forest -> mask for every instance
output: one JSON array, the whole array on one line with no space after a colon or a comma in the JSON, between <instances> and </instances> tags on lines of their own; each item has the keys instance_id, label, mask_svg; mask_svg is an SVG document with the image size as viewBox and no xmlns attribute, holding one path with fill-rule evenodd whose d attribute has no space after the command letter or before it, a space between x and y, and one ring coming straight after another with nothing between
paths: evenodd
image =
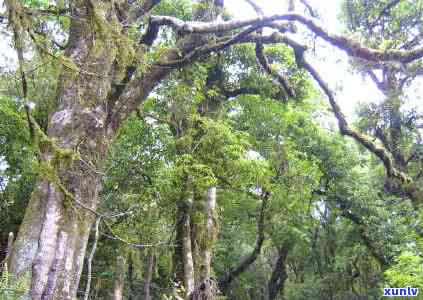
<instances>
[{"instance_id":1,"label":"forest","mask_svg":"<svg viewBox=\"0 0 423 300\"><path fill-rule=\"evenodd\" d=\"M423 0L18 0L0 0L0 300L34 299L39 300L137 299L152 300L349 300L380 299L393 295L398 299L423 299L423 64Z\"/></svg>"}]
</instances>

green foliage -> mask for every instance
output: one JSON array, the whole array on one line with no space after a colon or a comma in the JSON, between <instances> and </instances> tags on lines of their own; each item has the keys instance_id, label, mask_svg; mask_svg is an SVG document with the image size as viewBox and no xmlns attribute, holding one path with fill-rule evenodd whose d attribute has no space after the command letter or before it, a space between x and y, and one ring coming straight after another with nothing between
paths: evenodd
<instances>
[{"instance_id":1,"label":"green foliage","mask_svg":"<svg viewBox=\"0 0 423 300\"><path fill-rule=\"evenodd\" d=\"M389 269L384 272L387 280L387 284L391 287L405 287L409 286L421 289L423 288L423 261L422 257L412 252L408 251L403 251L397 258L396 256L395 262Z\"/></svg>"},{"instance_id":2,"label":"green foliage","mask_svg":"<svg viewBox=\"0 0 423 300\"><path fill-rule=\"evenodd\" d=\"M25 281L26 283L25 277L19 280L14 279L11 274L8 273L7 270L3 270L3 271L0 278L0 300L21 300L28 290L28 286L26 286Z\"/></svg>"},{"instance_id":3,"label":"green foliage","mask_svg":"<svg viewBox=\"0 0 423 300\"><path fill-rule=\"evenodd\" d=\"M421 241L417 237L423 216L409 202L403 190L390 192L382 164L352 142L319 125L328 118L327 107L315 100L318 95L308 75L296 65L294 53L286 45L265 45L265 53L272 69L283 75L295 90L296 98L290 100L257 63L253 44L235 46L173 71L140 106L137 112L124 123L109 148L97 210L106 214L125 212L118 217L107 219L100 227L100 237L93 265L92 296L98 299L109 298L113 285L115 256L124 255L129 263L124 295L138 299L143 292L148 260L152 254L156 258L151 287L153 299L179 299L185 288L174 283L177 264L182 262L174 247L180 242L175 233L181 223L180 208L190 216L194 257L201 248L213 251L212 278L220 278L255 251L258 234L257 224L264 196L267 195L264 223L265 241L255 262L233 282L222 299L265 299L280 247L289 249L285 264L287 274L284 293L285 299L330 299L377 298L384 285L422 287ZM16 83L15 74L1 76L0 86L6 93L0 97L0 221L2 232L16 231L33 188L36 172L56 184L67 193L57 176L57 171L67 169L78 153L60 149L46 134L50 117L57 105L56 93L59 73L62 68L73 73L73 80L80 80L81 71L50 39L60 36L67 38L71 17L64 15L23 18L21 26L46 30L46 37L38 36L33 59L24 66L28 73L28 99L36 105L31 114L40 126L32 140L23 106L20 83ZM92 55L99 55L110 42L117 68L113 85L104 89L107 94L121 85L128 65L139 65L133 78L144 78L152 63L162 58L173 46L184 45L190 36L162 27L156 42L148 49L137 44L147 27L147 17L126 28L116 20L108 20L102 10L112 3L100 3L92 9L91 23L94 34ZM400 1L386 13L382 11L391 1L354 1L345 1L344 11L350 35L367 45L383 49L404 49L421 38L421 1ZM421 175L421 135L419 125L421 117L416 109L408 109L402 91L396 89L386 92L387 100L380 104L359 105L357 128L373 136L384 133L397 149L409 159L406 171L416 178ZM150 13L193 20L196 9L209 7L206 2L163 0ZM212 217L215 227L211 240L206 235L205 195L209 187L217 187L217 208ZM421 63L400 66L388 61L381 70L395 70L395 75L413 78L421 71ZM20 291L23 287L3 272L0 284L0 298L14 290ZM38 147L53 154L50 163L35 163L33 151ZM41 0L30 0L22 2L32 8L48 9L52 3ZM379 66L353 61L354 67L362 73ZM49 48L58 60L44 54L40 46ZM400 136L391 130L395 121L400 123ZM66 8L69 3L59 1L57 9ZM211 42L222 36L210 36L206 37ZM53 23L58 31L47 30ZM27 36L21 40L26 47ZM82 287L86 280L84 269Z\"/></svg>"}]
</instances>

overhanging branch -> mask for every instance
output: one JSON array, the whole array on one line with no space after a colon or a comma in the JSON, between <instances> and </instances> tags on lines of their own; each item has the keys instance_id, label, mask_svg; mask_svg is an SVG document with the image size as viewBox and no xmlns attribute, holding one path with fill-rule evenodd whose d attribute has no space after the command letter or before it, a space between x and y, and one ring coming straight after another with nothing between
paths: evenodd
<instances>
[{"instance_id":1,"label":"overhanging branch","mask_svg":"<svg viewBox=\"0 0 423 300\"><path fill-rule=\"evenodd\" d=\"M297 45L291 43L290 46L294 49L297 64L307 70L324 92L328 99L333 112L338 122L338 124L341 134L351 137L379 158L383 163L388 176L399 179L402 183L409 183L413 180L408 176L394 167L394 164L390 154L384 147L379 146L373 142L371 138L358 132L350 127L345 117L336 101L333 93L317 71L312 65L307 62L304 56L305 48L297 48Z\"/></svg>"},{"instance_id":2,"label":"overhanging branch","mask_svg":"<svg viewBox=\"0 0 423 300\"><path fill-rule=\"evenodd\" d=\"M238 20L234 20L218 22L186 22L177 18L168 16L152 16L149 22L162 26L169 26L182 33L220 33L242 28L247 26L272 27L272 22L279 21L295 21L304 25L315 34L336 47L348 53L350 56L360 58L365 60L378 62L381 61L398 61L404 63L408 63L423 57L423 47L409 51L403 50L383 50L368 48L357 42L349 38L339 35L331 34L313 21L301 15L293 13L278 14L267 16L260 16L253 18Z\"/></svg>"}]
</instances>

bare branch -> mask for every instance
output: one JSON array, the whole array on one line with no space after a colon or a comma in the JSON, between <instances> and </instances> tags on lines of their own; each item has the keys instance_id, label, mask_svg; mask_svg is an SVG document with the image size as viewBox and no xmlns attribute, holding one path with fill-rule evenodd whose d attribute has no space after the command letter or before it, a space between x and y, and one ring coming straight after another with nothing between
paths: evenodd
<instances>
[{"instance_id":1,"label":"bare branch","mask_svg":"<svg viewBox=\"0 0 423 300\"><path fill-rule=\"evenodd\" d=\"M314 9L308 2L307 0L300 0L300 1L305 7L310 15L311 16L316 18L318 15L316 11Z\"/></svg>"},{"instance_id":2,"label":"bare branch","mask_svg":"<svg viewBox=\"0 0 423 300\"><path fill-rule=\"evenodd\" d=\"M257 14L258 15L262 16L263 14L264 16L264 13L261 7L253 0L245 0L255 11Z\"/></svg>"},{"instance_id":3,"label":"bare branch","mask_svg":"<svg viewBox=\"0 0 423 300\"><path fill-rule=\"evenodd\" d=\"M282 87L284 94L290 97L295 97L295 93L289 86L286 79L280 74L276 71L272 70L264 53L263 44L261 41L257 41L255 49L256 56L258 61L267 74L275 78ZM246 2L250 4L259 16L263 16L264 13L260 6L252 0L246 0ZM259 35L262 35L262 27L258 32ZM288 26L289 29L292 26Z\"/></svg>"},{"instance_id":4,"label":"bare branch","mask_svg":"<svg viewBox=\"0 0 423 300\"><path fill-rule=\"evenodd\" d=\"M145 0L147 1L143 1L142 5L136 5L128 3L123 3L121 8L123 14L127 13L126 19L125 21L129 24L133 23L143 16L149 14L152 9L162 1L160 0ZM123 11L128 9L128 12Z\"/></svg>"},{"instance_id":5,"label":"bare branch","mask_svg":"<svg viewBox=\"0 0 423 300\"><path fill-rule=\"evenodd\" d=\"M384 91L385 88L382 80L381 82L377 77L375 73L374 74L373 70L369 69L368 71L367 69L367 72L370 77L374 83L375 83L379 90Z\"/></svg>"}]
</instances>

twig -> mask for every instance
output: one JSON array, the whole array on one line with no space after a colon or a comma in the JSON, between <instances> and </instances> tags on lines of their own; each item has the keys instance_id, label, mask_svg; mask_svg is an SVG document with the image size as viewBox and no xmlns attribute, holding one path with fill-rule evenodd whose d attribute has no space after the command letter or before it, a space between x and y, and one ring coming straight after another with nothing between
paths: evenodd
<instances>
[{"instance_id":1,"label":"twig","mask_svg":"<svg viewBox=\"0 0 423 300\"><path fill-rule=\"evenodd\" d=\"M173 247L176 245L170 244L168 243L170 242L161 242L154 244L139 244L130 242L120 237L114 233L109 224L105 221L103 221L111 235L101 232L102 235L112 240L116 240L121 242L129 246L136 248L144 248L155 247L164 246L169 247Z\"/></svg>"},{"instance_id":2,"label":"twig","mask_svg":"<svg viewBox=\"0 0 423 300\"><path fill-rule=\"evenodd\" d=\"M97 217L94 227L94 241L91 250L90 254L87 260L87 281L84 296L84 300L88 300L91 285L92 273L92 261L94 257L96 251L99 234L99 225L101 221L101 217Z\"/></svg>"}]
</instances>

